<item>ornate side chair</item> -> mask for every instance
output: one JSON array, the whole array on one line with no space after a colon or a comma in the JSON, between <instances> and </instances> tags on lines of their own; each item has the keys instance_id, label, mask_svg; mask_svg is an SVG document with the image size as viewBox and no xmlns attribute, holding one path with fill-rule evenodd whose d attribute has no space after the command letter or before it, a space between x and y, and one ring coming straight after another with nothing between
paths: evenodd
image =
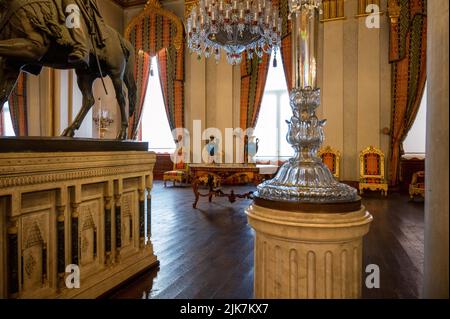
<instances>
[{"instance_id":1,"label":"ornate side chair","mask_svg":"<svg viewBox=\"0 0 450 319\"><path fill-rule=\"evenodd\" d=\"M173 169L172 171L164 172L163 176L164 186L165 188L167 185L167 181L171 181L173 182L173 186L176 186L176 182L181 183L179 184L186 183L187 183L189 179L188 168L187 164L182 161L180 161L176 160L174 164ZM182 158L183 154L183 153L182 149L180 149L175 159Z\"/></svg>"},{"instance_id":2,"label":"ornate side chair","mask_svg":"<svg viewBox=\"0 0 450 319\"><path fill-rule=\"evenodd\" d=\"M359 186L360 194L363 194L364 189L368 189L374 191L380 190L384 196L387 196L388 189L388 185L385 179L385 156L382 151L371 146L363 150L360 154L360 182Z\"/></svg>"},{"instance_id":3,"label":"ornate side chair","mask_svg":"<svg viewBox=\"0 0 450 319\"><path fill-rule=\"evenodd\" d=\"M425 199L425 173L424 171L420 171L413 174L411 183L409 187L409 194L411 199L414 199L415 196L420 196Z\"/></svg>"},{"instance_id":4,"label":"ornate side chair","mask_svg":"<svg viewBox=\"0 0 450 319\"><path fill-rule=\"evenodd\" d=\"M329 146L326 147L319 150L318 155L322 160L322 161L329 169L333 175L338 181L340 177L340 162L341 156L339 151L335 150Z\"/></svg>"}]
</instances>

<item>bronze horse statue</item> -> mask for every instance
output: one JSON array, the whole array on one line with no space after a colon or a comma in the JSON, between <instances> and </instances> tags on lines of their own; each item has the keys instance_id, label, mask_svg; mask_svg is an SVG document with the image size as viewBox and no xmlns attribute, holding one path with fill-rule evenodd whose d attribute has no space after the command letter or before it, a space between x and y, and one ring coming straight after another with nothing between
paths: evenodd
<instances>
[{"instance_id":1,"label":"bronze horse statue","mask_svg":"<svg viewBox=\"0 0 450 319\"><path fill-rule=\"evenodd\" d=\"M9 98L16 84L21 70L38 76L43 66L61 69L75 69L78 85L83 95L82 107L72 124L63 132L62 136L73 137L81 125L84 118L95 103L92 89L94 81L98 78L110 77L112 81L121 113L121 128L116 139L127 139L128 127L128 117L133 115L136 103L136 85L134 75L134 47L116 31L101 20L99 24L102 32L102 45L99 45L99 39L92 30L92 18L89 22L89 16L80 18L81 26L89 31L87 44L88 60L84 63L73 63L70 59L74 46L74 42L67 24L62 21L61 12L58 8L58 1L60 6L66 0L0 0L0 111ZM126 96L124 84L128 91L129 109L129 114L126 113ZM71 0L75 2L93 0Z\"/></svg>"}]
</instances>

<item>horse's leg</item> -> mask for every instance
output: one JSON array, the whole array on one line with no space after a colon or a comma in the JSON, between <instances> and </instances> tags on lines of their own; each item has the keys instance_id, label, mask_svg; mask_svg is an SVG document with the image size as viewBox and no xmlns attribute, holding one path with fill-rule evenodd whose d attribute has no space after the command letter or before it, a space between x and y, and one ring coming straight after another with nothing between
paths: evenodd
<instances>
[{"instance_id":1,"label":"horse's leg","mask_svg":"<svg viewBox=\"0 0 450 319\"><path fill-rule=\"evenodd\" d=\"M124 81L127 88L128 93L129 105L129 117L132 117L136 110L137 97L136 94L137 90L136 81L134 75L134 69L135 61L134 54L131 54L126 65L124 77Z\"/></svg>"},{"instance_id":2,"label":"horse's leg","mask_svg":"<svg viewBox=\"0 0 450 319\"><path fill-rule=\"evenodd\" d=\"M80 72L77 72L78 81L77 81L79 88L83 95L83 101L81 109L73 123L62 133L62 136L70 137L74 137L75 131L79 129L85 117L91 108L95 104L95 100L93 95L92 90L93 83L97 76L95 76Z\"/></svg>"},{"instance_id":3,"label":"horse's leg","mask_svg":"<svg viewBox=\"0 0 450 319\"><path fill-rule=\"evenodd\" d=\"M43 41L34 41L24 38L15 38L17 39L0 40L0 56L11 58L23 59L35 61L40 59L45 53L47 49Z\"/></svg>"},{"instance_id":4,"label":"horse's leg","mask_svg":"<svg viewBox=\"0 0 450 319\"><path fill-rule=\"evenodd\" d=\"M3 107L3 105L7 102L9 97L15 86L21 70L7 69L5 70L0 71L0 112L2 111Z\"/></svg>"},{"instance_id":5,"label":"horse's leg","mask_svg":"<svg viewBox=\"0 0 450 319\"><path fill-rule=\"evenodd\" d=\"M117 76L111 76L112 81L115 89L116 95L117 100L120 108L121 116L121 127L120 131L117 136L117 139L121 140L125 140L127 138L128 128L128 117L126 113L126 102L123 84L121 77L116 75Z\"/></svg>"}]
</instances>

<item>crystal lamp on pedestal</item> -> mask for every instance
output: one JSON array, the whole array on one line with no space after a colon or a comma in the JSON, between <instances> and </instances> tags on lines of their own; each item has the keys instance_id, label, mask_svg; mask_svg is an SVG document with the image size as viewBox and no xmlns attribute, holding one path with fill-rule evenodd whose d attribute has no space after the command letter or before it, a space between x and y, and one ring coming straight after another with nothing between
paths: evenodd
<instances>
[{"instance_id":1,"label":"crystal lamp on pedestal","mask_svg":"<svg viewBox=\"0 0 450 319\"><path fill-rule=\"evenodd\" d=\"M315 111L320 106L320 91L316 82L318 31L321 0L290 0L290 16L292 23L293 89L290 93L290 104L293 112L293 116L288 124L289 128L287 139L295 151L295 156L282 166L274 179L267 181L258 186L255 196L264 200L293 202L316 203L320 204L359 201L357 190L349 186L336 181L329 169L323 164L317 153L324 140L323 128L326 122L317 118Z\"/></svg>"}]
</instances>

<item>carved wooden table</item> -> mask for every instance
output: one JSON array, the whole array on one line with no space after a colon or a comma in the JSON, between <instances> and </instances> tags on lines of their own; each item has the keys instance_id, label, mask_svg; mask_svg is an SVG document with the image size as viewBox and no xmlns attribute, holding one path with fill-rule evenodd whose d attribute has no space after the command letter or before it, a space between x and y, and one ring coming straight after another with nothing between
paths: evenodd
<instances>
[{"instance_id":1,"label":"carved wooden table","mask_svg":"<svg viewBox=\"0 0 450 319\"><path fill-rule=\"evenodd\" d=\"M210 203L213 197L227 197L230 202L233 203L239 198L251 199L253 192L249 192L242 194L236 194L233 190L229 193L225 193L219 188L225 180L235 177L239 179L245 178L247 181L257 185L265 178L271 177L277 172L278 166L264 165L238 164L189 164L189 172L192 182L192 186L195 197L195 201L192 207L197 208L197 204L200 197L208 197ZM209 189L208 193L200 193L199 188L201 184L206 184Z\"/></svg>"}]
</instances>

